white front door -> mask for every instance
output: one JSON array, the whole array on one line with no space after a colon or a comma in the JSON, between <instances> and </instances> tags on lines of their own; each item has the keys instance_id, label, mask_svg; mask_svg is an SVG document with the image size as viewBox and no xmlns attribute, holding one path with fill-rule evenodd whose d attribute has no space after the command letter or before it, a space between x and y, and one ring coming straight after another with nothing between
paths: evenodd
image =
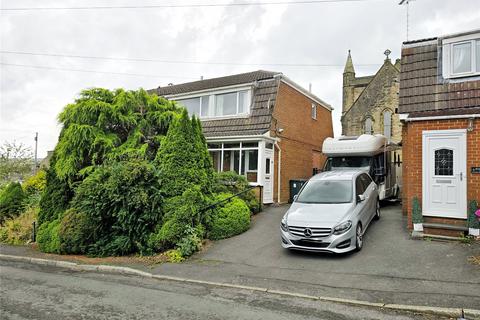
<instances>
[{"instance_id":1,"label":"white front door","mask_svg":"<svg viewBox=\"0 0 480 320\"><path fill-rule=\"evenodd\" d=\"M274 170L273 151L268 149L265 149L264 166L264 173L263 196L263 202L266 203L273 203L273 184Z\"/></svg>"},{"instance_id":2,"label":"white front door","mask_svg":"<svg viewBox=\"0 0 480 320\"><path fill-rule=\"evenodd\" d=\"M467 217L466 174L466 130L441 130L437 131L423 131L422 156L422 178L423 186L422 190L423 196L423 215L464 219Z\"/></svg>"}]
</instances>

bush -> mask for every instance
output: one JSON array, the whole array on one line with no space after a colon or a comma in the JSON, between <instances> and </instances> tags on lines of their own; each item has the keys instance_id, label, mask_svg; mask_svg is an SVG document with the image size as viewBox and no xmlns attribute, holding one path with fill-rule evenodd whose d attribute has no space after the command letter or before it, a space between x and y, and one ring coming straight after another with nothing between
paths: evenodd
<instances>
[{"instance_id":1,"label":"bush","mask_svg":"<svg viewBox=\"0 0 480 320\"><path fill-rule=\"evenodd\" d=\"M75 208L86 214L94 227L92 243L88 251L89 254L103 256L128 254L135 251L144 252L147 248L147 242L149 236L161 220L162 215L161 200L158 187L159 178L154 167L146 161L138 160L117 162L99 167L92 173L77 187L75 197L72 203Z\"/></svg>"},{"instance_id":2,"label":"bush","mask_svg":"<svg viewBox=\"0 0 480 320\"><path fill-rule=\"evenodd\" d=\"M59 239L60 220L58 219L53 221L42 224L39 228L37 238L37 242L40 250L47 253L60 253L60 237Z\"/></svg>"},{"instance_id":3,"label":"bush","mask_svg":"<svg viewBox=\"0 0 480 320\"><path fill-rule=\"evenodd\" d=\"M480 228L480 223L478 220L478 219L475 214L476 210L480 208L478 205L476 200L471 200L470 202L469 200L468 215L467 221L469 229L470 228L476 228L476 229Z\"/></svg>"},{"instance_id":4,"label":"bush","mask_svg":"<svg viewBox=\"0 0 480 320\"><path fill-rule=\"evenodd\" d=\"M25 197L25 194L20 184L21 183L13 182L6 187L0 195L0 225L5 219L14 217L18 215L22 211L23 207L22 203Z\"/></svg>"},{"instance_id":5,"label":"bush","mask_svg":"<svg viewBox=\"0 0 480 320\"><path fill-rule=\"evenodd\" d=\"M164 253L168 260L168 262L174 263L178 263L183 261L185 260L179 251L175 249L173 249L168 251L167 251Z\"/></svg>"},{"instance_id":6,"label":"bush","mask_svg":"<svg viewBox=\"0 0 480 320\"><path fill-rule=\"evenodd\" d=\"M42 170L39 170L36 174L28 178L22 185L23 189L27 195L42 193L45 188L46 184L46 171Z\"/></svg>"},{"instance_id":7,"label":"bush","mask_svg":"<svg viewBox=\"0 0 480 320\"><path fill-rule=\"evenodd\" d=\"M40 210L38 216L38 222L40 226L45 222L49 222L59 218L60 215L67 210L70 202L73 197L73 191L66 180L63 180L58 177L55 170L56 155L54 154L51 159L50 166L46 173L46 183L44 191L42 193L39 203Z\"/></svg>"},{"instance_id":8,"label":"bush","mask_svg":"<svg viewBox=\"0 0 480 320\"><path fill-rule=\"evenodd\" d=\"M236 194L247 189L250 185L245 177L240 175L233 171L226 172L221 172L215 173L215 179L216 181L213 192L217 193L229 193ZM252 191L246 192L239 196L247 205L252 213L256 213L259 212L259 202L254 191L250 190Z\"/></svg>"},{"instance_id":9,"label":"bush","mask_svg":"<svg viewBox=\"0 0 480 320\"><path fill-rule=\"evenodd\" d=\"M250 228L250 210L243 200L236 198L232 198L231 200L218 208L215 209L211 215L208 224L208 235L210 239L217 240L227 238L244 232ZM216 196L215 200L218 201L225 199L232 194L220 194Z\"/></svg>"},{"instance_id":10,"label":"bush","mask_svg":"<svg viewBox=\"0 0 480 320\"><path fill-rule=\"evenodd\" d=\"M207 200L200 191L200 187L191 187L185 191L182 195L165 200L165 212L164 223L157 227L156 232L151 235L149 239L149 247L154 251L162 251L173 247L179 243L189 233L191 229L197 230L196 234L201 238L203 231L202 223L205 221L205 212L200 211L207 205Z\"/></svg>"},{"instance_id":11,"label":"bush","mask_svg":"<svg viewBox=\"0 0 480 320\"><path fill-rule=\"evenodd\" d=\"M177 243L176 248L180 253L184 257L188 257L201 249L202 245L201 231L198 230L190 226L185 229L183 238Z\"/></svg>"},{"instance_id":12,"label":"bush","mask_svg":"<svg viewBox=\"0 0 480 320\"><path fill-rule=\"evenodd\" d=\"M32 223L36 220L38 211L39 210L35 208L31 208L26 211L14 219L10 219L6 220L4 226L0 228L0 242L13 245L22 245L27 243L31 241L33 227Z\"/></svg>"},{"instance_id":13,"label":"bush","mask_svg":"<svg viewBox=\"0 0 480 320\"><path fill-rule=\"evenodd\" d=\"M94 228L88 216L84 213L73 208L66 211L61 220L59 232L60 248L61 253L76 254L85 253L88 245L92 243L93 234Z\"/></svg>"}]
</instances>

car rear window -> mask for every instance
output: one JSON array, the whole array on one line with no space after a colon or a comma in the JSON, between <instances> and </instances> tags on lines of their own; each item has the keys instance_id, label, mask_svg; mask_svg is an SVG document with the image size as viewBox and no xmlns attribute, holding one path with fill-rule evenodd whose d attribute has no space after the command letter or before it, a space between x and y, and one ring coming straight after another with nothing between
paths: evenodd
<instances>
[{"instance_id":1,"label":"car rear window","mask_svg":"<svg viewBox=\"0 0 480 320\"><path fill-rule=\"evenodd\" d=\"M297 202L306 203L348 203L352 201L352 182L348 180L310 180L304 187L298 196Z\"/></svg>"}]
</instances>

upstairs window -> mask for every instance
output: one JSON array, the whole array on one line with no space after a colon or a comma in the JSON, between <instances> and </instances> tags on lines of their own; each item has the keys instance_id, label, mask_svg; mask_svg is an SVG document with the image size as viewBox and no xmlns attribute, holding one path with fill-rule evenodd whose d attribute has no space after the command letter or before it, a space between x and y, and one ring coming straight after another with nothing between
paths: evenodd
<instances>
[{"instance_id":1,"label":"upstairs window","mask_svg":"<svg viewBox=\"0 0 480 320\"><path fill-rule=\"evenodd\" d=\"M203 95L199 97L195 97L182 99L176 99L172 98L187 109L189 115L195 115L202 118L228 117L248 114L250 110L251 96L250 90L242 90L238 91L228 92L216 94Z\"/></svg>"},{"instance_id":2,"label":"upstairs window","mask_svg":"<svg viewBox=\"0 0 480 320\"><path fill-rule=\"evenodd\" d=\"M443 66L443 70L442 70L444 78L454 78L480 75L480 33L471 35L448 39L443 40L443 60L442 58Z\"/></svg>"},{"instance_id":3,"label":"upstairs window","mask_svg":"<svg viewBox=\"0 0 480 320\"><path fill-rule=\"evenodd\" d=\"M312 119L316 120L317 118L317 108L316 104L313 104L312 102L311 109L311 115Z\"/></svg>"}]
</instances>

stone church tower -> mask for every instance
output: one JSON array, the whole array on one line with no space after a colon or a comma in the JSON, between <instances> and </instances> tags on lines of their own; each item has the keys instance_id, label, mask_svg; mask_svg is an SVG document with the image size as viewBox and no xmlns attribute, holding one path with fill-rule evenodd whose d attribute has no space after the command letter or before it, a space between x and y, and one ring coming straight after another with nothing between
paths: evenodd
<instances>
[{"instance_id":1,"label":"stone church tower","mask_svg":"<svg viewBox=\"0 0 480 320\"><path fill-rule=\"evenodd\" d=\"M397 111L399 101L398 96L399 86L400 58L393 64L388 56L390 53L389 49L385 53L387 56L379 70L373 75L356 77L353 61L349 50L343 74L343 94L342 115L341 119L342 125L342 135L351 136L357 136L364 133L375 134L383 134L393 142L397 143L401 143L401 125Z\"/></svg>"}]
</instances>

